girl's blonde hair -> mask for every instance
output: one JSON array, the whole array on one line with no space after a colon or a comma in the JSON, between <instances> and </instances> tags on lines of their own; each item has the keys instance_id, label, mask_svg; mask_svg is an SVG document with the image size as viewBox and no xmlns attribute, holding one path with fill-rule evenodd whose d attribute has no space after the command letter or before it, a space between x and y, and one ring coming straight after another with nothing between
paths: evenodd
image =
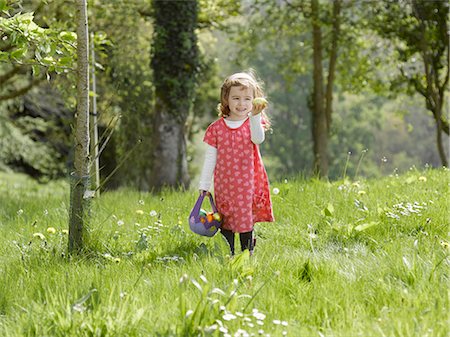
<instances>
[{"instance_id":1,"label":"girl's blonde hair","mask_svg":"<svg viewBox=\"0 0 450 337\"><path fill-rule=\"evenodd\" d=\"M264 92L262 87L262 83L257 80L252 70L247 72L241 72L233 74L225 79L221 87L220 102L218 106L219 117L229 117L230 111L228 104L228 100L231 87L239 87L250 88L253 90L253 94L254 98L260 97L264 97ZM270 128L270 121L265 113L264 109L262 112L262 116L264 120L264 127L266 130Z\"/></svg>"}]
</instances>

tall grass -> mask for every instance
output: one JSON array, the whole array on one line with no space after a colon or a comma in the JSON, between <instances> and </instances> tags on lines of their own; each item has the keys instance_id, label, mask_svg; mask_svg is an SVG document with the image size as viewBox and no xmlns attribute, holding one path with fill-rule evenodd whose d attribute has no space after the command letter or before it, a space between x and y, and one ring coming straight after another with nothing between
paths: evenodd
<instances>
[{"instance_id":1,"label":"tall grass","mask_svg":"<svg viewBox=\"0 0 450 337\"><path fill-rule=\"evenodd\" d=\"M196 193L167 190L157 196L124 189L106 193L92 202L90 223L85 236L86 251L80 256L66 256L69 188L64 181L40 185L21 175L0 174L0 336L252 336L449 336L449 324L449 170L441 169L410 172L377 180L327 182L301 179L272 183L278 193L273 195L276 223L256 225L257 241L255 254L250 258L247 251L230 259L227 245L219 234L210 239L197 236L188 230L187 216L196 199Z\"/></svg>"}]
</instances>

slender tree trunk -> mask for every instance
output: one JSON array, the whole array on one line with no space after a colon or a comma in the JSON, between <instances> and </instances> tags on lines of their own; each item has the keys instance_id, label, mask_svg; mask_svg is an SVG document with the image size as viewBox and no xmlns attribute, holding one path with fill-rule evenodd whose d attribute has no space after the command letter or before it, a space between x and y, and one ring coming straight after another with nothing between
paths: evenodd
<instances>
[{"instance_id":1,"label":"slender tree trunk","mask_svg":"<svg viewBox=\"0 0 450 337\"><path fill-rule=\"evenodd\" d=\"M91 170L91 174L94 178L94 184L97 196L100 196L100 183L99 150L98 124L97 103L97 99L96 92L97 94L96 85L95 60L94 37L91 33L91 62L92 90L93 94L92 101L92 130L91 157L94 162Z\"/></svg>"},{"instance_id":2,"label":"slender tree trunk","mask_svg":"<svg viewBox=\"0 0 450 337\"><path fill-rule=\"evenodd\" d=\"M71 205L69 223L69 253L80 251L83 247L83 230L87 217L86 202L84 197L88 188L89 174L89 78L88 35L87 6L86 0L76 0L77 16L77 104L75 134L75 147L74 170L72 174L71 191Z\"/></svg>"},{"instance_id":3,"label":"slender tree trunk","mask_svg":"<svg viewBox=\"0 0 450 337\"><path fill-rule=\"evenodd\" d=\"M313 79L314 85L313 90L312 115L313 128L312 126L314 161L314 174L320 177L326 177L328 174L328 164L327 147L328 143L327 118L324 105L322 55L322 38L319 15L319 5L318 0L311 0L311 8L313 47Z\"/></svg>"},{"instance_id":4,"label":"slender tree trunk","mask_svg":"<svg viewBox=\"0 0 450 337\"><path fill-rule=\"evenodd\" d=\"M340 22L341 0L334 0L333 5L333 17L332 32L331 47L329 61L329 67L327 83L326 88L326 100L325 107L327 123L327 131L329 136L332 121L333 101L333 89L335 76L335 72L338 52L338 46L340 31Z\"/></svg>"}]
</instances>

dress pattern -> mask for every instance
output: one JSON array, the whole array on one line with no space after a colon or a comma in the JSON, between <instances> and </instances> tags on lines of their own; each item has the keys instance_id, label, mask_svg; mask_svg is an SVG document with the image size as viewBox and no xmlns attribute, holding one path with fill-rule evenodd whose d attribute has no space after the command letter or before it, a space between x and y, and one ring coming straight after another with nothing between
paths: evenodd
<instances>
[{"instance_id":1,"label":"dress pattern","mask_svg":"<svg viewBox=\"0 0 450 337\"><path fill-rule=\"evenodd\" d=\"M274 222L268 177L263 164L258 146L251 141L250 123L248 118L240 127L233 129L227 126L222 117L208 126L203 141L217 149L217 159L214 174L214 190L216 205L219 211L224 217L223 228L239 233L250 232L256 222Z\"/></svg>"}]
</instances>

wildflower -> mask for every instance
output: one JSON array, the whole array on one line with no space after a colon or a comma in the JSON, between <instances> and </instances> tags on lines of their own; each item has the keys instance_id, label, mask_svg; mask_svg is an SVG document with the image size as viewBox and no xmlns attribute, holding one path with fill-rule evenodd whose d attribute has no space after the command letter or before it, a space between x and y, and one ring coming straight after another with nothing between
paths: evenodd
<instances>
[{"instance_id":1,"label":"wildflower","mask_svg":"<svg viewBox=\"0 0 450 337\"><path fill-rule=\"evenodd\" d=\"M138 209L137 211L136 209L136 214L141 215L145 214L144 213L144 211L140 209Z\"/></svg>"},{"instance_id":2,"label":"wildflower","mask_svg":"<svg viewBox=\"0 0 450 337\"><path fill-rule=\"evenodd\" d=\"M225 313L222 317L225 321L229 321L233 320L237 318L234 314L230 313Z\"/></svg>"},{"instance_id":3,"label":"wildflower","mask_svg":"<svg viewBox=\"0 0 450 337\"><path fill-rule=\"evenodd\" d=\"M188 280L188 276L187 274L183 274L179 281L180 285L181 284Z\"/></svg>"},{"instance_id":4,"label":"wildflower","mask_svg":"<svg viewBox=\"0 0 450 337\"><path fill-rule=\"evenodd\" d=\"M247 331L246 331L242 329L238 329L234 335L236 337L245 337L250 336Z\"/></svg>"},{"instance_id":5,"label":"wildflower","mask_svg":"<svg viewBox=\"0 0 450 337\"><path fill-rule=\"evenodd\" d=\"M144 205L145 204L144 200L140 199L142 200L140 200L137 202L141 205Z\"/></svg>"},{"instance_id":6,"label":"wildflower","mask_svg":"<svg viewBox=\"0 0 450 337\"><path fill-rule=\"evenodd\" d=\"M422 182L426 182L427 180L428 179L424 176L421 176L417 179Z\"/></svg>"},{"instance_id":7,"label":"wildflower","mask_svg":"<svg viewBox=\"0 0 450 337\"><path fill-rule=\"evenodd\" d=\"M62 232L62 234L67 235L69 234L69 231L67 229L63 229Z\"/></svg>"},{"instance_id":8,"label":"wildflower","mask_svg":"<svg viewBox=\"0 0 450 337\"><path fill-rule=\"evenodd\" d=\"M154 217L155 215L156 217L157 213L155 210L151 210L149 214L150 214L150 216Z\"/></svg>"},{"instance_id":9,"label":"wildflower","mask_svg":"<svg viewBox=\"0 0 450 337\"><path fill-rule=\"evenodd\" d=\"M120 226L124 225L124 221L122 220L118 220L117 223L118 226Z\"/></svg>"},{"instance_id":10,"label":"wildflower","mask_svg":"<svg viewBox=\"0 0 450 337\"><path fill-rule=\"evenodd\" d=\"M366 194L366 191L363 190L359 190L361 191L358 191L358 195L361 195L359 196L364 195Z\"/></svg>"},{"instance_id":11,"label":"wildflower","mask_svg":"<svg viewBox=\"0 0 450 337\"><path fill-rule=\"evenodd\" d=\"M53 227L48 227L47 229L47 233L51 234L55 234L56 233L56 229Z\"/></svg>"},{"instance_id":12,"label":"wildflower","mask_svg":"<svg viewBox=\"0 0 450 337\"><path fill-rule=\"evenodd\" d=\"M19 216L23 214L24 210L23 212L23 209L19 209L17 212L17 216L18 214Z\"/></svg>"},{"instance_id":13,"label":"wildflower","mask_svg":"<svg viewBox=\"0 0 450 337\"><path fill-rule=\"evenodd\" d=\"M209 333L213 333L214 331L218 329L218 325L216 324L214 324L210 326L205 328L205 332Z\"/></svg>"},{"instance_id":14,"label":"wildflower","mask_svg":"<svg viewBox=\"0 0 450 337\"><path fill-rule=\"evenodd\" d=\"M34 237L44 241L46 239L44 235L42 233L38 232L36 233L34 233L33 236Z\"/></svg>"},{"instance_id":15,"label":"wildflower","mask_svg":"<svg viewBox=\"0 0 450 337\"><path fill-rule=\"evenodd\" d=\"M186 319L187 318L193 314L195 312L192 310L188 310L185 315Z\"/></svg>"},{"instance_id":16,"label":"wildflower","mask_svg":"<svg viewBox=\"0 0 450 337\"><path fill-rule=\"evenodd\" d=\"M259 313L257 309L254 309L253 311L253 315L257 320L261 320L261 321L265 319L266 317L266 315L260 312Z\"/></svg>"},{"instance_id":17,"label":"wildflower","mask_svg":"<svg viewBox=\"0 0 450 337\"><path fill-rule=\"evenodd\" d=\"M447 241L441 240L440 243L443 248L448 250L449 248L450 250L450 245Z\"/></svg>"},{"instance_id":18,"label":"wildflower","mask_svg":"<svg viewBox=\"0 0 450 337\"><path fill-rule=\"evenodd\" d=\"M48 215L48 211L46 208L43 213L45 217L46 216Z\"/></svg>"},{"instance_id":19,"label":"wildflower","mask_svg":"<svg viewBox=\"0 0 450 337\"><path fill-rule=\"evenodd\" d=\"M274 195L278 195L280 192L281 191L277 188L273 188L273 193Z\"/></svg>"},{"instance_id":20,"label":"wildflower","mask_svg":"<svg viewBox=\"0 0 450 337\"><path fill-rule=\"evenodd\" d=\"M120 263L121 259L117 257L115 258L114 259L115 264L116 263Z\"/></svg>"},{"instance_id":21,"label":"wildflower","mask_svg":"<svg viewBox=\"0 0 450 337\"><path fill-rule=\"evenodd\" d=\"M280 325L281 323L281 321L279 320L273 320L273 323L276 325Z\"/></svg>"}]
</instances>

